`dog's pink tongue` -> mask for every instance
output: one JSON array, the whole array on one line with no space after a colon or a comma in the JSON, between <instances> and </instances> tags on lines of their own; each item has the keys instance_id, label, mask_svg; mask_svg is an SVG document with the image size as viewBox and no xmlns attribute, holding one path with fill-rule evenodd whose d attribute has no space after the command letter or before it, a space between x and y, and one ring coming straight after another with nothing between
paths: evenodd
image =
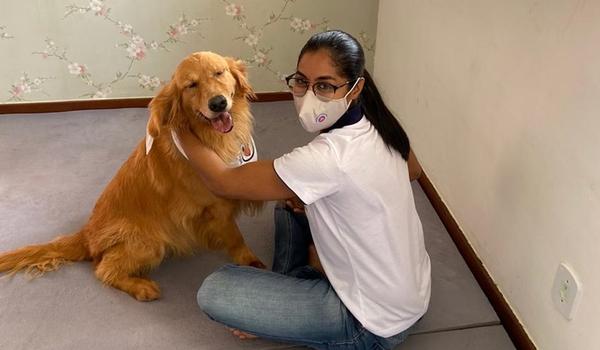
<instances>
[{"instance_id":1,"label":"dog's pink tongue","mask_svg":"<svg viewBox=\"0 0 600 350\"><path fill-rule=\"evenodd\" d=\"M214 118L210 120L212 127L216 130L222 133L227 133L231 131L233 127L233 122L230 113L226 112L222 112Z\"/></svg>"}]
</instances>

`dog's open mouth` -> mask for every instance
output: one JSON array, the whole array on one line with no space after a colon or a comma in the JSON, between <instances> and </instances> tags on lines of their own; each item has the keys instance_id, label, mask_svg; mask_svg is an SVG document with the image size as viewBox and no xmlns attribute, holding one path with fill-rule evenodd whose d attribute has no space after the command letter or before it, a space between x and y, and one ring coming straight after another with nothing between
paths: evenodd
<instances>
[{"instance_id":1,"label":"dog's open mouth","mask_svg":"<svg viewBox=\"0 0 600 350\"><path fill-rule=\"evenodd\" d=\"M215 117L209 118L199 111L198 115L205 119L214 129L222 133L226 133L230 132L233 128L233 122L231 114L228 112L222 112L218 113Z\"/></svg>"}]
</instances>

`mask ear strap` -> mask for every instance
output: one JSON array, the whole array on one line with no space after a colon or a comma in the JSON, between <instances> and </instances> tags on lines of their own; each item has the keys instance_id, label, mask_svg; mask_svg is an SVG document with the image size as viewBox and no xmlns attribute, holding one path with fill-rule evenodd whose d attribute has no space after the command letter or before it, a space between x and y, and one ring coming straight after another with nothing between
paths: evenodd
<instances>
[{"instance_id":1,"label":"mask ear strap","mask_svg":"<svg viewBox=\"0 0 600 350\"><path fill-rule=\"evenodd\" d=\"M364 80L364 77L359 77L355 82L352 87L344 97L345 99L348 96L357 85L360 80Z\"/></svg>"}]
</instances>

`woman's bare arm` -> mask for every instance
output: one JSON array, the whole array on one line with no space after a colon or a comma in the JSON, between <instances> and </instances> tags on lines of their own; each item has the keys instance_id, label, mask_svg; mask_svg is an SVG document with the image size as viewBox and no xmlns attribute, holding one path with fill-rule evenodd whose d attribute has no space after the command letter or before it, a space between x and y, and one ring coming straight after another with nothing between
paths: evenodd
<instances>
[{"instance_id":1,"label":"woman's bare arm","mask_svg":"<svg viewBox=\"0 0 600 350\"><path fill-rule=\"evenodd\" d=\"M191 132L186 130L179 133L179 138L192 166L208 188L217 195L228 198L251 200L270 200L287 199L295 196L294 192L289 189L278 176L274 169L273 160L264 160L250 163L237 167L230 167L213 151L202 144Z\"/></svg>"}]
</instances>

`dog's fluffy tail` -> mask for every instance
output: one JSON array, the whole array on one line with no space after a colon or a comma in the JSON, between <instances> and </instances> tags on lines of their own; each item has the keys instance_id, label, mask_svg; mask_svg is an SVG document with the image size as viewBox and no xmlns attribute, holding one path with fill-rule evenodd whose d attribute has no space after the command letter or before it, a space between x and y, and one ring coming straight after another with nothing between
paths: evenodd
<instances>
[{"instance_id":1,"label":"dog's fluffy tail","mask_svg":"<svg viewBox=\"0 0 600 350\"><path fill-rule=\"evenodd\" d=\"M66 236L61 236L46 244L34 245L28 246L12 251L4 253L0 253L0 273L8 272L11 275L22 270L26 270L27 274L33 277L41 276L44 272L56 270L64 263L68 261L76 261L87 260L91 257L85 243L85 239L81 231L72 235Z\"/></svg>"}]
</instances>

